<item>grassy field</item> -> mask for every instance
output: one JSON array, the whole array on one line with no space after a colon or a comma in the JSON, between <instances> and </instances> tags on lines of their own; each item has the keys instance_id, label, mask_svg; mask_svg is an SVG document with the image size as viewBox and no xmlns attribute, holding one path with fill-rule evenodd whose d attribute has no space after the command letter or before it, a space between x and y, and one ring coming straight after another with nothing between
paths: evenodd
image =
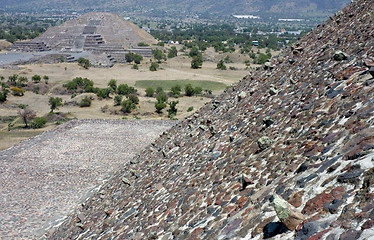
<instances>
[{"instance_id":1,"label":"grassy field","mask_svg":"<svg viewBox=\"0 0 374 240\"><path fill-rule=\"evenodd\" d=\"M178 85L184 88L185 85L190 84L194 87L201 87L204 91L205 89L214 90L222 90L226 88L226 85L220 82L209 81L203 80L192 80L184 79L182 80L142 80L136 81L135 86L136 87L145 89L149 87L155 89L159 87L163 88L164 90L168 90L172 87Z\"/></svg>"}]
</instances>

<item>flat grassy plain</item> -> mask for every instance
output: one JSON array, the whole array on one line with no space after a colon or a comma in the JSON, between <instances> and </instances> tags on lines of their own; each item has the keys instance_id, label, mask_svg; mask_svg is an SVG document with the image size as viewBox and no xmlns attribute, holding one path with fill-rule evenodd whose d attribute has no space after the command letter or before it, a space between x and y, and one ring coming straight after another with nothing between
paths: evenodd
<instances>
[{"instance_id":1,"label":"flat grassy plain","mask_svg":"<svg viewBox=\"0 0 374 240\"><path fill-rule=\"evenodd\" d=\"M48 91L44 94L37 94L27 90L22 98L9 94L7 101L0 106L0 131L0 150L7 148L20 141L41 133L43 131L55 127L58 120L50 120L45 128L36 130L24 129L22 121L18 120L8 129L9 121L3 119L10 118L14 119L18 114L20 104L26 105L35 112L37 116L48 116L50 109L48 103L49 97L62 97L64 105L54 112L56 112L64 116L63 120L76 118L81 119L129 119L138 118L147 120L168 119L166 108L161 115L156 113L154 105L156 101L155 97L145 97L145 88L150 87L155 88L160 85L167 93L171 87L178 84L182 86L182 94L186 83L206 89L212 90L213 95L218 95L227 87L237 82L250 72L243 61L250 58L233 53L231 58L234 62L226 64L228 68L232 66L237 70L216 70L217 62L228 54L216 54L214 50L208 49L204 54L206 59L201 69L190 69L191 58L181 55L161 63L159 68L156 72L149 71L150 59L144 59L139 66L139 70L132 69L132 64L117 64L111 68L93 68L85 69L73 63L20 65L18 69L0 69L0 76L4 76L5 79L14 74L27 77L30 83L33 75L48 76ZM122 113L119 106L114 106L113 95L108 99L100 99L94 94L83 93L74 97L70 94L66 95L62 94L64 89L62 85L76 77L88 78L93 81L95 87L106 88L108 83L112 79L117 80L117 84L127 84L136 88L140 102L137 108L129 114ZM178 111L176 119L184 119L212 99L204 96L197 96L189 97L183 96L178 98L169 97L169 101L179 100L177 107ZM91 107L82 108L75 104L87 95L93 99ZM186 111L192 107L194 111Z\"/></svg>"}]
</instances>

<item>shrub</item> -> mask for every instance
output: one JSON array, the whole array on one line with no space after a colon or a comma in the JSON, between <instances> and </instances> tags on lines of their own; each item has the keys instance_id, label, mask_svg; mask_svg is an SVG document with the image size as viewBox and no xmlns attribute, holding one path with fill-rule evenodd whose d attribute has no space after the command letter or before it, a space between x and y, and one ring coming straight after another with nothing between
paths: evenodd
<instances>
[{"instance_id":1,"label":"shrub","mask_svg":"<svg viewBox=\"0 0 374 240\"><path fill-rule=\"evenodd\" d=\"M159 93L163 92L163 88L161 87L157 87L156 90L156 94L161 94Z\"/></svg>"},{"instance_id":2,"label":"shrub","mask_svg":"<svg viewBox=\"0 0 374 240\"><path fill-rule=\"evenodd\" d=\"M187 110L187 112L189 112L193 111L193 106L190 106Z\"/></svg>"},{"instance_id":3,"label":"shrub","mask_svg":"<svg viewBox=\"0 0 374 240\"><path fill-rule=\"evenodd\" d=\"M226 70L226 65L225 67L224 62L225 61L221 60L217 63L217 69L224 70Z\"/></svg>"},{"instance_id":4,"label":"shrub","mask_svg":"<svg viewBox=\"0 0 374 240\"><path fill-rule=\"evenodd\" d=\"M2 90L4 91L0 92L0 103L4 103L6 101L8 92L7 90Z\"/></svg>"},{"instance_id":5,"label":"shrub","mask_svg":"<svg viewBox=\"0 0 374 240\"><path fill-rule=\"evenodd\" d=\"M86 97L84 98L83 98L79 104L80 107L90 107L92 102L92 100L90 98Z\"/></svg>"},{"instance_id":6,"label":"shrub","mask_svg":"<svg viewBox=\"0 0 374 240\"><path fill-rule=\"evenodd\" d=\"M114 92L115 90L116 92L117 86L117 81L115 79L111 79L108 83L108 87L112 88Z\"/></svg>"},{"instance_id":7,"label":"shrub","mask_svg":"<svg viewBox=\"0 0 374 240\"><path fill-rule=\"evenodd\" d=\"M12 93L14 96L23 96L24 94L24 90L17 87L13 87L12 89L11 87Z\"/></svg>"},{"instance_id":8,"label":"shrub","mask_svg":"<svg viewBox=\"0 0 374 240\"><path fill-rule=\"evenodd\" d=\"M180 102L178 101L173 101L169 103L168 102L169 108L167 111L168 113L168 117L171 119L175 117L173 116L176 116L178 109L177 111L176 105Z\"/></svg>"},{"instance_id":9,"label":"shrub","mask_svg":"<svg viewBox=\"0 0 374 240\"><path fill-rule=\"evenodd\" d=\"M138 104L139 102L139 98L136 96L132 94L130 94L129 96L128 94L128 99L134 103L134 104Z\"/></svg>"},{"instance_id":10,"label":"shrub","mask_svg":"<svg viewBox=\"0 0 374 240\"><path fill-rule=\"evenodd\" d=\"M132 68L132 69L139 70L138 64L134 64Z\"/></svg>"},{"instance_id":11,"label":"shrub","mask_svg":"<svg viewBox=\"0 0 374 240\"><path fill-rule=\"evenodd\" d=\"M125 113L131 113L132 108L133 109L136 109L136 104L134 103L129 99L125 100L121 103L122 107L121 111L122 110Z\"/></svg>"},{"instance_id":12,"label":"shrub","mask_svg":"<svg viewBox=\"0 0 374 240\"><path fill-rule=\"evenodd\" d=\"M194 94L196 94L197 95L202 93L202 88L200 87L195 87L194 90Z\"/></svg>"},{"instance_id":13,"label":"shrub","mask_svg":"<svg viewBox=\"0 0 374 240\"><path fill-rule=\"evenodd\" d=\"M116 95L114 98L114 106L119 106L121 103L123 98L122 95Z\"/></svg>"},{"instance_id":14,"label":"shrub","mask_svg":"<svg viewBox=\"0 0 374 240\"><path fill-rule=\"evenodd\" d=\"M135 64L141 64L139 63L143 60L143 56L142 56L138 54L134 54L133 57L133 61L134 59Z\"/></svg>"},{"instance_id":15,"label":"shrub","mask_svg":"<svg viewBox=\"0 0 374 240\"><path fill-rule=\"evenodd\" d=\"M18 115L21 117L25 124L25 128L28 128L28 122L35 118L36 115L34 111L30 109L25 107L24 109L18 111Z\"/></svg>"},{"instance_id":16,"label":"shrub","mask_svg":"<svg viewBox=\"0 0 374 240\"><path fill-rule=\"evenodd\" d=\"M97 93L96 93L99 98L101 99L105 98L109 98L109 94L110 94L112 89L110 88L100 88L102 89L98 89Z\"/></svg>"},{"instance_id":17,"label":"shrub","mask_svg":"<svg viewBox=\"0 0 374 240\"><path fill-rule=\"evenodd\" d=\"M139 42L137 45L140 47L144 47L149 46L149 45L143 42Z\"/></svg>"},{"instance_id":18,"label":"shrub","mask_svg":"<svg viewBox=\"0 0 374 240\"><path fill-rule=\"evenodd\" d=\"M120 84L117 88L117 93L121 95L127 95L132 93L136 93L137 91L134 87L130 87L126 84Z\"/></svg>"},{"instance_id":19,"label":"shrub","mask_svg":"<svg viewBox=\"0 0 374 240\"><path fill-rule=\"evenodd\" d=\"M166 103L162 102L156 102L155 104L156 112L158 113L162 113L162 111L165 107L166 109Z\"/></svg>"},{"instance_id":20,"label":"shrub","mask_svg":"<svg viewBox=\"0 0 374 240\"><path fill-rule=\"evenodd\" d=\"M159 64L155 62L152 62L150 67L149 70L152 71L157 71L157 68L159 68Z\"/></svg>"},{"instance_id":21,"label":"shrub","mask_svg":"<svg viewBox=\"0 0 374 240\"><path fill-rule=\"evenodd\" d=\"M40 82L41 78L42 77L38 75L34 75L32 78L32 81L36 83Z\"/></svg>"},{"instance_id":22,"label":"shrub","mask_svg":"<svg viewBox=\"0 0 374 240\"><path fill-rule=\"evenodd\" d=\"M169 93L170 95L175 97L179 97L181 92L181 86L179 85L175 85L177 86L173 86L171 89L170 93Z\"/></svg>"},{"instance_id":23,"label":"shrub","mask_svg":"<svg viewBox=\"0 0 374 240\"><path fill-rule=\"evenodd\" d=\"M17 85L21 87L25 86L28 81L27 77L23 76L22 76L18 78Z\"/></svg>"},{"instance_id":24,"label":"shrub","mask_svg":"<svg viewBox=\"0 0 374 240\"><path fill-rule=\"evenodd\" d=\"M170 50L169 49L168 58L172 58L177 56L177 50L175 46L172 46Z\"/></svg>"},{"instance_id":25,"label":"shrub","mask_svg":"<svg viewBox=\"0 0 374 240\"><path fill-rule=\"evenodd\" d=\"M31 123L31 127L35 129L41 128L44 127L47 122L47 119L43 117L36 117Z\"/></svg>"},{"instance_id":26,"label":"shrub","mask_svg":"<svg viewBox=\"0 0 374 240\"><path fill-rule=\"evenodd\" d=\"M153 88L150 87L145 90L147 98L148 97L153 97L154 93L155 92Z\"/></svg>"},{"instance_id":27,"label":"shrub","mask_svg":"<svg viewBox=\"0 0 374 240\"><path fill-rule=\"evenodd\" d=\"M186 96L193 96L194 94L194 89L191 84L187 84L185 87L185 92Z\"/></svg>"},{"instance_id":28,"label":"shrub","mask_svg":"<svg viewBox=\"0 0 374 240\"><path fill-rule=\"evenodd\" d=\"M197 54L199 55L193 56L191 63L191 68L193 69L197 69L202 67L203 61L202 55L201 53Z\"/></svg>"},{"instance_id":29,"label":"shrub","mask_svg":"<svg viewBox=\"0 0 374 240\"><path fill-rule=\"evenodd\" d=\"M90 66L90 64L89 60L81 57L78 59L78 65L82 66L83 68L88 69Z\"/></svg>"},{"instance_id":30,"label":"shrub","mask_svg":"<svg viewBox=\"0 0 374 240\"><path fill-rule=\"evenodd\" d=\"M160 92L156 98L157 102L167 102L168 98L166 94L162 91L163 92Z\"/></svg>"}]
</instances>

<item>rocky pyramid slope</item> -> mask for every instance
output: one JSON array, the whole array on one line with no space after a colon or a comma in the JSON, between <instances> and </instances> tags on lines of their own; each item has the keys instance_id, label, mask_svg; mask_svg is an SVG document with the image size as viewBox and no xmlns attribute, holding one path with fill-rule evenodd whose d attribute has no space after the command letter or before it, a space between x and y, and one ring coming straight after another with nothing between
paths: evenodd
<instances>
[{"instance_id":1,"label":"rocky pyramid slope","mask_svg":"<svg viewBox=\"0 0 374 240\"><path fill-rule=\"evenodd\" d=\"M157 42L150 34L134 25L135 24L126 21L116 14L103 12L90 12L81 16L76 19L70 20L59 26L53 27L49 29L41 36L33 40L33 42L42 42L52 49L57 50L83 50L87 48L94 48L98 50L100 47L111 46L120 46L126 49L136 47L139 42L144 42L150 44Z\"/></svg>"},{"instance_id":2,"label":"rocky pyramid slope","mask_svg":"<svg viewBox=\"0 0 374 240\"><path fill-rule=\"evenodd\" d=\"M263 71L257 71L247 77L205 106L197 113L169 130L116 174L91 198L86 201L56 229L51 229L45 238L54 239L259 239L265 238L284 239L367 239L374 234L374 113L373 79L374 37L374 0L357 0L308 34ZM290 230L279 219L287 219L293 211L301 213L304 219L301 224ZM276 216L280 206L286 206L282 216ZM272 207L283 199L290 203ZM290 211L291 206L297 208Z\"/></svg>"}]
</instances>

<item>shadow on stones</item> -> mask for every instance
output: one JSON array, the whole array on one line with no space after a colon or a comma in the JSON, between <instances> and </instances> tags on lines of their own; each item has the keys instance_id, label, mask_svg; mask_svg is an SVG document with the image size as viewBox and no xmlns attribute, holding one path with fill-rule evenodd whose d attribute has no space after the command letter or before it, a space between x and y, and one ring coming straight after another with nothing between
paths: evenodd
<instances>
[{"instance_id":1,"label":"shadow on stones","mask_svg":"<svg viewBox=\"0 0 374 240\"><path fill-rule=\"evenodd\" d=\"M289 230L282 222L269 222L263 229L264 239L267 239L286 232Z\"/></svg>"}]
</instances>

